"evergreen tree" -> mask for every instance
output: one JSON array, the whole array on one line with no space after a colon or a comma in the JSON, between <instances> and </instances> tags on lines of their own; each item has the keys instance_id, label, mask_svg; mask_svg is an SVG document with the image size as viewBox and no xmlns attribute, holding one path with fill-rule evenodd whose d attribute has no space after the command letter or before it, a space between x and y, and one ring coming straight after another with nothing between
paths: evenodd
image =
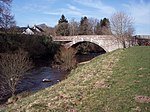
<instances>
[{"instance_id":1,"label":"evergreen tree","mask_svg":"<svg viewBox=\"0 0 150 112\"><path fill-rule=\"evenodd\" d=\"M58 24L55 29L56 29L56 35L59 36L69 36L70 32L69 34L69 27L68 23L63 22L63 23Z\"/></svg>"},{"instance_id":2,"label":"evergreen tree","mask_svg":"<svg viewBox=\"0 0 150 112\"><path fill-rule=\"evenodd\" d=\"M100 22L97 23L97 25L95 29L95 33L98 35L106 35L113 34L111 32L109 19L105 18L103 19L101 19Z\"/></svg>"},{"instance_id":3,"label":"evergreen tree","mask_svg":"<svg viewBox=\"0 0 150 112\"><path fill-rule=\"evenodd\" d=\"M64 15L63 14L58 22L58 24L55 28L55 32L57 36L68 36L70 34L69 31L69 24L67 19L66 19Z\"/></svg>"},{"instance_id":4,"label":"evergreen tree","mask_svg":"<svg viewBox=\"0 0 150 112\"><path fill-rule=\"evenodd\" d=\"M58 24L64 23L68 23L68 22L64 15L63 14L58 22Z\"/></svg>"},{"instance_id":5,"label":"evergreen tree","mask_svg":"<svg viewBox=\"0 0 150 112\"><path fill-rule=\"evenodd\" d=\"M89 22L87 17L85 16L86 17L82 17L80 22L79 29L79 35L88 35L92 34L92 28Z\"/></svg>"}]
</instances>

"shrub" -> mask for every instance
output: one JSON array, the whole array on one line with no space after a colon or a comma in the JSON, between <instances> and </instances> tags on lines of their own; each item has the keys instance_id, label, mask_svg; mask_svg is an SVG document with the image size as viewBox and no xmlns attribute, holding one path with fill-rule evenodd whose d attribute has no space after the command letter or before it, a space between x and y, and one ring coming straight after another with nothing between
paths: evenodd
<instances>
[{"instance_id":1,"label":"shrub","mask_svg":"<svg viewBox=\"0 0 150 112\"><path fill-rule=\"evenodd\" d=\"M3 87L3 91L5 94L8 90L12 95L15 95L16 87L17 85L23 77L26 71L27 71L33 67L31 61L29 60L28 53L23 50L20 49L15 52L13 53L0 53L0 71L1 87Z\"/></svg>"},{"instance_id":2,"label":"shrub","mask_svg":"<svg viewBox=\"0 0 150 112\"><path fill-rule=\"evenodd\" d=\"M62 70L69 70L75 67L77 63L76 60L75 55L77 51L75 49L71 48L67 49L69 48L61 47L59 51L55 56L55 60L57 64L58 66L59 64L59 68Z\"/></svg>"}]
</instances>

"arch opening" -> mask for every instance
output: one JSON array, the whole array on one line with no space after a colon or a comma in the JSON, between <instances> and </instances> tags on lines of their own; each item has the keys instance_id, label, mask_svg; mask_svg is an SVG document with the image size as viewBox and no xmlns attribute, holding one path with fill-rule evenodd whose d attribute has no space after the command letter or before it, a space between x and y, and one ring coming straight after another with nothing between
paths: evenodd
<instances>
[{"instance_id":1,"label":"arch opening","mask_svg":"<svg viewBox=\"0 0 150 112\"><path fill-rule=\"evenodd\" d=\"M78 42L72 45L71 47L76 49L77 50L77 54L84 54L97 53L106 53L106 51L100 46L92 42L86 41L81 41L83 42Z\"/></svg>"},{"instance_id":2,"label":"arch opening","mask_svg":"<svg viewBox=\"0 0 150 112\"><path fill-rule=\"evenodd\" d=\"M99 55L106 53L106 52L103 48L96 44L92 42L86 41L81 41L83 42L78 42L72 45L71 47L77 50L76 57L77 61L80 62L91 60L93 58Z\"/></svg>"}]
</instances>

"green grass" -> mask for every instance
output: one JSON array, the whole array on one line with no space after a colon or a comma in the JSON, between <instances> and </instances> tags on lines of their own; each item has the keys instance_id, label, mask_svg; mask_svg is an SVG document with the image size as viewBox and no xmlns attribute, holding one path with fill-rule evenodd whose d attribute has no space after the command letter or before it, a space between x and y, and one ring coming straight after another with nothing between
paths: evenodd
<instances>
[{"instance_id":1,"label":"green grass","mask_svg":"<svg viewBox=\"0 0 150 112\"><path fill-rule=\"evenodd\" d=\"M72 71L67 79L53 86L40 91L35 94L25 98L19 100L15 103L9 105L3 109L3 111L16 112L20 111L24 112L28 111L29 112L150 112L150 103L139 103L135 101L135 97L139 95L148 96L150 97L150 47L132 47L132 48L116 50L116 51L99 56L84 65L79 65L76 69Z\"/></svg>"}]
</instances>

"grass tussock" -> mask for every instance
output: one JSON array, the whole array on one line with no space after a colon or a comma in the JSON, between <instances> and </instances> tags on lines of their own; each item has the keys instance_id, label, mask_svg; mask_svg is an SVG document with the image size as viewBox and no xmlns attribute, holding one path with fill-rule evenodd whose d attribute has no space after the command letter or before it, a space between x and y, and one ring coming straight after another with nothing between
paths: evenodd
<instances>
[{"instance_id":1,"label":"grass tussock","mask_svg":"<svg viewBox=\"0 0 150 112\"><path fill-rule=\"evenodd\" d=\"M150 96L150 47L133 47L124 50L122 49L109 53L100 56L94 59L90 62L84 65L79 65L76 69L72 71L68 78L58 84L46 89L36 93L27 98L22 99L13 104L7 106L3 111L10 112L20 111L25 112L25 111L34 112L43 112L41 111L48 112L52 111L55 112L113 112L150 112L150 102L146 102L141 98L149 98ZM137 97L142 101L144 102L138 102ZM144 96L142 97L138 97L139 96Z\"/></svg>"}]
</instances>

